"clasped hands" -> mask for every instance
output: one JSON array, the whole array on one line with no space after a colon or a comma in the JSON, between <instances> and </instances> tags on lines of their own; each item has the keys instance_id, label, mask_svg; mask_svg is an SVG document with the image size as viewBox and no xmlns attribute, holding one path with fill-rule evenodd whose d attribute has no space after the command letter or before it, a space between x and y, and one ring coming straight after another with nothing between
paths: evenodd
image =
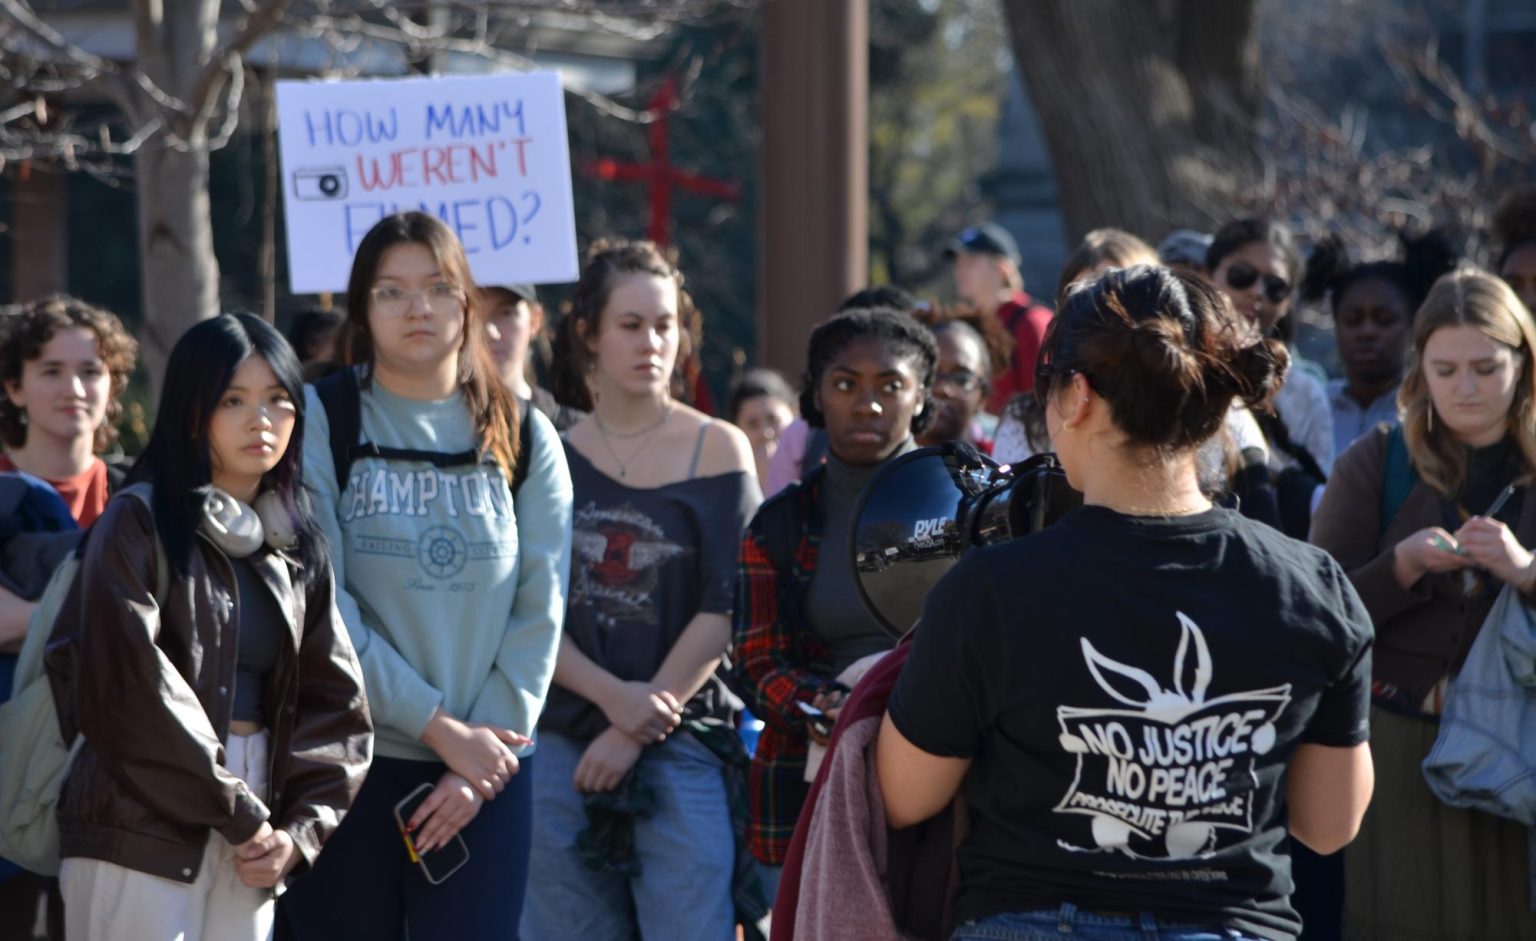
<instances>
[{"instance_id":1,"label":"clasped hands","mask_svg":"<svg viewBox=\"0 0 1536 941\"><path fill-rule=\"evenodd\" d=\"M573 785L579 793L593 793L614 790L637 762L645 747L662 741L681 724L683 707L672 693L653 684L636 681L618 683L602 702L597 703L611 724L590 743L579 761L573 777Z\"/></svg>"}]
</instances>

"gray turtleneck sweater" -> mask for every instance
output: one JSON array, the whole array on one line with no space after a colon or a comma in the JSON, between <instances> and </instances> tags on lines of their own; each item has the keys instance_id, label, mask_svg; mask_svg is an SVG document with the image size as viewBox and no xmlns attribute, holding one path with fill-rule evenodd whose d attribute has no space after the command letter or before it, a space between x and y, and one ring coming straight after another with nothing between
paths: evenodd
<instances>
[{"instance_id":1,"label":"gray turtleneck sweater","mask_svg":"<svg viewBox=\"0 0 1536 941\"><path fill-rule=\"evenodd\" d=\"M810 631L829 649L833 677L864 656L893 648L895 641L867 611L859 597L849 545L855 506L865 485L883 464L858 467L845 464L834 455L828 454L820 498L820 508L823 518L822 540L817 565L811 577L804 609ZM910 439L897 453L903 453L913 447Z\"/></svg>"}]
</instances>

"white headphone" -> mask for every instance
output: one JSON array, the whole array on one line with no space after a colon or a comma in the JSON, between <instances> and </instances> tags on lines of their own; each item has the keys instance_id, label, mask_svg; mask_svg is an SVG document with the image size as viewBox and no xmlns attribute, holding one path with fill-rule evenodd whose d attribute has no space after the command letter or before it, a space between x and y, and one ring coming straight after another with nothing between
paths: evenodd
<instances>
[{"instance_id":1,"label":"white headphone","mask_svg":"<svg viewBox=\"0 0 1536 941\"><path fill-rule=\"evenodd\" d=\"M264 543L274 550L288 550L296 544L297 537L290 514L275 491L263 491L257 498L252 508L216 487L210 486L204 508L203 532L228 555L237 558L245 558L255 553Z\"/></svg>"}]
</instances>

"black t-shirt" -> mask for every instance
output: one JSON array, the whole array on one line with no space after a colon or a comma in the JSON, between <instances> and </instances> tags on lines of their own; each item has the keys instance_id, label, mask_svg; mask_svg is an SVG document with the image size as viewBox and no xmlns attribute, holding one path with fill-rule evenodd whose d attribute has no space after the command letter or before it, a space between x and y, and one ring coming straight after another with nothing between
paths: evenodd
<instances>
[{"instance_id":1,"label":"black t-shirt","mask_svg":"<svg viewBox=\"0 0 1536 941\"><path fill-rule=\"evenodd\" d=\"M564 632L592 660L624 681L650 681L694 616L701 612L729 615L733 607L736 551L743 531L761 498L754 476L741 472L694 478L655 488L632 488L601 473L584 455L566 443L574 496L573 545L570 592ZM609 726L599 707L573 692L554 684L538 726L586 742ZM719 675L711 678L685 707L689 718L729 717L732 700Z\"/></svg>"},{"instance_id":2,"label":"black t-shirt","mask_svg":"<svg viewBox=\"0 0 1536 941\"><path fill-rule=\"evenodd\" d=\"M974 826L959 851L961 920L1075 904L1086 911L1148 911L1176 922L1228 926L1269 938L1294 939L1301 923L1287 901L1292 888L1289 859L1284 853L1283 769L1299 743L1349 747L1366 741L1372 631L1368 614L1338 565L1326 553L1223 509L1181 518L1128 517L1100 507L1084 507L1038 534L969 554L930 594L914 647L890 701L891 718L906 739L930 754L973 759L962 789Z\"/></svg>"}]
</instances>

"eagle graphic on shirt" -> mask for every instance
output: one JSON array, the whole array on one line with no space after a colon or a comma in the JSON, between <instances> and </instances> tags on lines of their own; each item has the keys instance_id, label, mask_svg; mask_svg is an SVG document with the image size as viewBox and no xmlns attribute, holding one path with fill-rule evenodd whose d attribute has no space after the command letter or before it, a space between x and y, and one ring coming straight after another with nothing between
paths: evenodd
<instances>
[{"instance_id":1,"label":"eagle graphic on shirt","mask_svg":"<svg viewBox=\"0 0 1536 941\"><path fill-rule=\"evenodd\" d=\"M1059 706L1060 746L1077 760L1076 776L1054 812L1089 816L1093 846L1085 847L1059 841L1061 848L1078 852L1118 852L1134 858L1171 860L1209 857L1223 847L1252 835L1258 759L1276 746L1276 722L1291 700L1291 684L1206 698L1215 671L1210 651L1201 628L1182 612L1175 612L1181 628L1170 684L1164 687L1149 671L1108 658L1086 638L1079 639L1086 667L1098 688L1119 706Z\"/></svg>"},{"instance_id":2,"label":"eagle graphic on shirt","mask_svg":"<svg viewBox=\"0 0 1536 941\"><path fill-rule=\"evenodd\" d=\"M657 617L654 595L661 567L672 560L689 554L692 550L668 540L663 529L644 513L627 504L616 507L600 508L590 502L573 515L573 580L570 603L590 607L605 626L615 626L622 621L640 620L654 623Z\"/></svg>"}]
</instances>

